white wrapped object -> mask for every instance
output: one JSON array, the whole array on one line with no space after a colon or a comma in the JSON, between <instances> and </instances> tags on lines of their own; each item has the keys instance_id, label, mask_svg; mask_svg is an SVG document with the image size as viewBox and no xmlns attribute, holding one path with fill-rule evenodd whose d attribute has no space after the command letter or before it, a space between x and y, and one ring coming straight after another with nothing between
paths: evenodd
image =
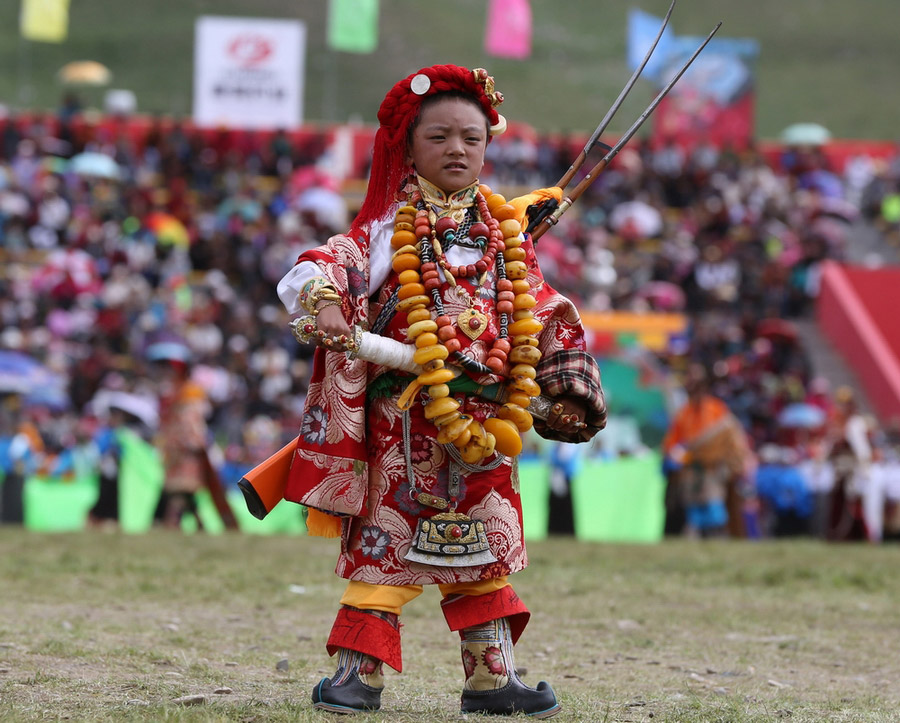
<instances>
[{"instance_id":1,"label":"white wrapped object","mask_svg":"<svg viewBox=\"0 0 900 723\"><path fill-rule=\"evenodd\" d=\"M353 327L353 338L345 346L349 355L353 358L418 375L423 369L413 361L415 347L398 341L362 330L358 327ZM299 341L306 343L312 341L316 335L315 316L303 316L289 323L295 336Z\"/></svg>"}]
</instances>

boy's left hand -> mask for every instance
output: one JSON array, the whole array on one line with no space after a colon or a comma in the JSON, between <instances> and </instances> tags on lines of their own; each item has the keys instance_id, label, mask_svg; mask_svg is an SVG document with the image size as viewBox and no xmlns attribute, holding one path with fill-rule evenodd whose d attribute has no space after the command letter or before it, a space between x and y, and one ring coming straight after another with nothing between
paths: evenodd
<instances>
[{"instance_id":1,"label":"boy's left hand","mask_svg":"<svg viewBox=\"0 0 900 723\"><path fill-rule=\"evenodd\" d=\"M546 421L548 427L556 431L562 432L568 435L576 435L587 426L585 422L586 406L581 400L569 397L555 399Z\"/></svg>"}]
</instances>

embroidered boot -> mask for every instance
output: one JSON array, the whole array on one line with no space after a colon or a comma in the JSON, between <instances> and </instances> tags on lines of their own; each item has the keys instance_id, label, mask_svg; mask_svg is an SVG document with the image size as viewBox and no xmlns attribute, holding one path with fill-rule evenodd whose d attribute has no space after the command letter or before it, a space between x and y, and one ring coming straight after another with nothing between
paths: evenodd
<instances>
[{"instance_id":1,"label":"embroidered boot","mask_svg":"<svg viewBox=\"0 0 900 723\"><path fill-rule=\"evenodd\" d=\"M369 711L376 711L380 709L383 686L383 662L373 657L353 650L339 649L338 669L332 679L324 678L312 691L312 699L315 708L332 712L345 714Z\"/></svg>"},{"instance_id":2,"label":"embroidered boot","mask_svg":"<svg viewBox=\"0 0 900 723\"><path fill-rule=\"evenodd\" d=\"M344 605L339 611L326 644L329 655L339 654L336 674L331 679L323 678L312 691L312 700L315 708L338 713L352 713L379 710L383 685L383 662L400 672L402 664L398 615L372 610L363 610Z\"/></svg>"},{"instance_id":3,"label":"embroidered boot","mask_svg":"<svg viewBox=\"0 0 900 723\"><path fill-rule=\"evenodd\" d=\"M536 688L527 687L517 675L514 662L512 637L507 617L460 630L462 659L466 677L461 699L461 712L503 715L510 715L521 712L536 718L548 718L559 712L560 708L555 695L549 684L541 681Z\"/></svg>"}]
</instances>

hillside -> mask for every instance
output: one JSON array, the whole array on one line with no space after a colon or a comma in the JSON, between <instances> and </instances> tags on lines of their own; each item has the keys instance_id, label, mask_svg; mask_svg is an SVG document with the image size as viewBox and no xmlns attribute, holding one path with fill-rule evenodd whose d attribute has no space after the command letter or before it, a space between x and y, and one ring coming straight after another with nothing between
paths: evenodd
<instances>
[{"instance_id":1,"label":"hillside","mask_svg":"<svg viewBox=\"0 0 900 723\"><path fill-rule=\"evenodd\" d=\"M489 68L507 99L504 109L509 118L529 122L544 130L592 130L630 75L625 62L625 20L630 6L663 16L668 0L573 2L532 1L535 26L533 58L525 62L487 58L482 49L486 1L458 0L452 4L407 0L381 0L380 47L371 56L336 53L324 47L326 0L157 0L124 4L115 0L72 0L69 39L62 45L25 42L18 35L18 0L0 3L0 61L7 72L0 77L0 102L12 107L56 108L62 91L53 78L57 69L70 60L91 58L107 64L114 72L113 87L133 89L142 111L187 115L191 108L193 27L197 15L210 14L300 18L308 25L306 117L310 121L359 119L370 122L386 89L398 78L425 65L444 61ZM720 36L756 38L762 48L757 68L757 126L759 138L775 138L783 127L795 121L819 121L840 138L896 139L900 105L896 75L900 60L894 29L900 8L895 0L869 0L862 4L836 0L755 0L680 0L670 24L677 35L704 35L721 19L724 23ZM609 130L624 130L652 96L651 85L641 82ZM86 93L87 99L99 105L101 93Z\"/></svg>"}]
</instances>

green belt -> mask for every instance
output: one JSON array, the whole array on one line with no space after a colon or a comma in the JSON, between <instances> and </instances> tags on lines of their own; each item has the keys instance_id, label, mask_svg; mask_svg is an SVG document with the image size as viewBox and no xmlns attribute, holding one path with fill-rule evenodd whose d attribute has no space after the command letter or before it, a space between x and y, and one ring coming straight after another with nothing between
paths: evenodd
<instances>
[{"instance_id":1,"label":"green belt","mask_svg":"<svg viewBox=\"0 0 900 723\"><path fill-rule=\"evenodd\" d=\"M466 394L477 395L490 400L496 400L503 390L503 385L499 383L487 386L479 385L466 374L461 374L447 383L452 394L462 393Z\"/></svg>"},{"instance_id":2,"label":"green belt","mask_svg":"<svg viewBox=\"0 0 900 723\"><path fill-rule=\"evenodd\" d=\"M477 395L495 402L503 390L503 385L499 383L486 386L480 385L473 380L466 374L461 374L447 383L452 394L458 394ZM404 373L391 371L382 375L369 386L367 394L368 398L372 399L390 396L398 392L412 381L414 377Z\"/></svg>"}]
</instances>

